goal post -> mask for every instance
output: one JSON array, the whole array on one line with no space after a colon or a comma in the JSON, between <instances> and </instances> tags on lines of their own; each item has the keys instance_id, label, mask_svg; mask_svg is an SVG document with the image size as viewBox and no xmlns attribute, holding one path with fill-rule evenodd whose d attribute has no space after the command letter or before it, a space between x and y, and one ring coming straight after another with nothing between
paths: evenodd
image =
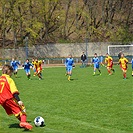
<instances>
[{"instance_id":1,"label":"goal post","mask_svg":"<svg viewBox=\"0 0 133 133\"><path fill-rule=\"evenodd\" d=\"M123 55L129 56L133 56L133 44L131 45L109 45L108 48L108 54L110 54L112 56L119 56L117 55L121 52L125 54Z\"/></svg>"}]
</instances>

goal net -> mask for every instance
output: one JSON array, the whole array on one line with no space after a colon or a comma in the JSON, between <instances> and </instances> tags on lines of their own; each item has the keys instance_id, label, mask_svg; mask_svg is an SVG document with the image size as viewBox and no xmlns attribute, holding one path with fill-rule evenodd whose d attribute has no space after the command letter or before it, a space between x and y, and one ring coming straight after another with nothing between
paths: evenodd
<instances>
[{"instance_id":1,"label":"goal net","mask_svg":"<svg viewBox=\"0 0 133 133\"><path fill-rule=\"evenodd\" d=\"M108 48L108 53L112 56L119 56L117 55L121 52L125 54L123 55L129 56L133 56L133 44L131 45L109 45Z\"/></svg>"}]
</instances>

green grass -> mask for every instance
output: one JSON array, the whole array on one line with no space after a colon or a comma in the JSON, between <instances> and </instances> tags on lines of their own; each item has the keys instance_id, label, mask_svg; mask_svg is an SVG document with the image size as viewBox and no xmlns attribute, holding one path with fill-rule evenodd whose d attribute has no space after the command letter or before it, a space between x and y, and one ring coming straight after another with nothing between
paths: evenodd
<instances>
[{"instance_id":1,"label":"green grass","mask_svg":"<svg viewBox=\"0 0 133 133\"><path fill-rule=\"evenodd\" d=\"M26 107L28 116L27 119L32 125L34 125L33 121L36 116L41 116L45 119L46 127L39 128L34 126L33 130L28 132L39 133L133 133L133 77L131 77L131 67L129 64L127 75L128 79L124 80L119 66L114 66L116 71L114 75L108 76L106 68L101 67L102 75L92 76L93 72L93 67L81 68L78 66L73 70L72 81L67 81L67 77L64 76L65 72L65 68L44 68L43 73L44 80L39 81L37 77L32 77L32 80L27 80L24 70L19 70L18 74L18 78L13 78L15 81L19 91L21 100L23 101ZM4 110L1 106L0 108L0 133L20 133L24 132L24 129L20 129L18 125L18 120L14 116L8 117Z\"/></svg>"}]
</instances>

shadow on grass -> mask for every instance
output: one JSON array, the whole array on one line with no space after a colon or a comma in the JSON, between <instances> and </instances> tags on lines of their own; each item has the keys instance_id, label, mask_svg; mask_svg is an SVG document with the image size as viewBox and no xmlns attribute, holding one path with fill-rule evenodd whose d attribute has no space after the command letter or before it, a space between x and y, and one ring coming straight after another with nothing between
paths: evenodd
<instances>
[{"instance_id":1,"label":"shadow on grass","mask_svg":"<svg viewBox=\"0 0 133 133\"><path fill-rule=\"evenodd\" d=\"M10 123L9 128L18 128L23 129L23 132L31 132L33 130L28 130L20 127L18 123L13 123L15 124L11 124Z\"/></svg>"},{"instance_id":2,"label":"shadow on grass","mask_svg":"<svg viewBox=\"0 0 133 133\"><path fill-rule=\"evenodd\" d=\"M79 80L77 78L75 79L71 78L70 81Z\"/></svg>"},{"instance_id":3,"label":"shadow on grass","mask_svg":"<svg viewBox=\"0 0 133 133\"><path fill-rule=\"evenodd\" d=\"M10 123L9 128L20 128L19 124L17 123L13 123L15 124L11 124Z\"/></svg>"}]
</instances>

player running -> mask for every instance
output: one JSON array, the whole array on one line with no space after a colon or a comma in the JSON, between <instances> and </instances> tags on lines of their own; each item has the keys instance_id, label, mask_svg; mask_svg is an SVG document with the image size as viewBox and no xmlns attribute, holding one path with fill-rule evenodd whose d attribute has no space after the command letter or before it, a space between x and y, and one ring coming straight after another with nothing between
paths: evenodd
<instances>
[{"instance_id":1,"label":"player running","mask_svg":"<svg viewBox=\"0 0 133 133\"><path fill-rule=\"evenodd\" d=\"M34 66L35 64L36 73L39 78L40 81L42 78L42 65L43 61L41 60L35 59L35 63Z\"/></svg>"},{"instance_id":2,"label":"player running","mask_svg":"<svg viewBox=\"0 0 133 133\"><path fill-rule=\"evenodd\" d=\"M133 57L131 61L132 67L132 77L133 75Z\"/></svg>"},{"instance_id":3,"label":"player running","mask_svg":"<svg viewBox=\"0 0 133 133\"><path fill-rule=\"evenodd\" d=\"M94 54L94 59L93 57L92 62L94 66L94 71L93 75L95 75L96 71L96 69L98 69L100 76L101 74L101 72L99 68L100 67L99 62L99 58L97 57L97 53Z\"/></svg>"},{"instance_id":4,"label":"player running","mask_svg":"<svg viewBox=\"0 0 133 133\"><path fill-rule=\"evenodd\" d=\"M19 64L20 66L20 62L15 60L13 57L12 60L10 64L13 68L14 73L15 77L17 77L18 69Z\"/></svg>"},{"instance_id":5,"label":"player running","mask_svg":"<svg viewBox=\"0 0 133 133\"><path fill-rule=\"evenodd\" d=\"M105 64L108 64L106 65L107 69L108 72L110 76L111 74L112 76L112 72L111 71L115 72L115 70L113 68L113 58L110 56L109 55L107 52L105 60Z\"/></svg>"},{"instance_id":6,"label":"player running","mask_svg":"<svg viewBox=\"0 0 133 133\"><path fill-rule=\"evenodd\" d=\"M15 84L12 78L11 79L12 72L13 74L13 70L12 66L8 65L4 65L2 69L2 76L0 76L0 103L5 110L8 115L10 115L14 114L15 116L20 122L19 126L24 128L30 130L32 129L32 125L31 125L27 122L26 121L27 116L25 111L25 107L23 103L20 99L19 97L19 93Z\"/></svg>"},{"instance_id":7,"label":"player running","mask_svg":"<svg viewBox=\"0 0 133 133\"><path fill-rule=\"evenodd\" d=\"M71 79L73 66L74 65L74 61L71 54L70 54L66 60L65 61L66 71L67 71L66 75L68 75L68 81L72 80Z\"/></svg>"},{"instance_id":8,"label":"player running","mask_svg":"<svg viewBox=\"0 0 133 133\"><path fill-rule=\"evenodd\" d=\"M33 65L29 62L29 59L27 59L23 66L27 76L28 80L30 80L30 75L31 77L30 71L31 66L33 69Z\"/></svg>"},{"instance_id":9,"label":"player running","mask_svg":"<svg viewBox=\"0 0 133 133\"><path fill-rule=\"evenodd\" d=\"M121 59L120 57L119 62L122 72L123 72L123 76L124 78L122 79L126 79L127 66L128 60L125 58L123 52L121 55Z\"/></svg>"}]
</instances>

